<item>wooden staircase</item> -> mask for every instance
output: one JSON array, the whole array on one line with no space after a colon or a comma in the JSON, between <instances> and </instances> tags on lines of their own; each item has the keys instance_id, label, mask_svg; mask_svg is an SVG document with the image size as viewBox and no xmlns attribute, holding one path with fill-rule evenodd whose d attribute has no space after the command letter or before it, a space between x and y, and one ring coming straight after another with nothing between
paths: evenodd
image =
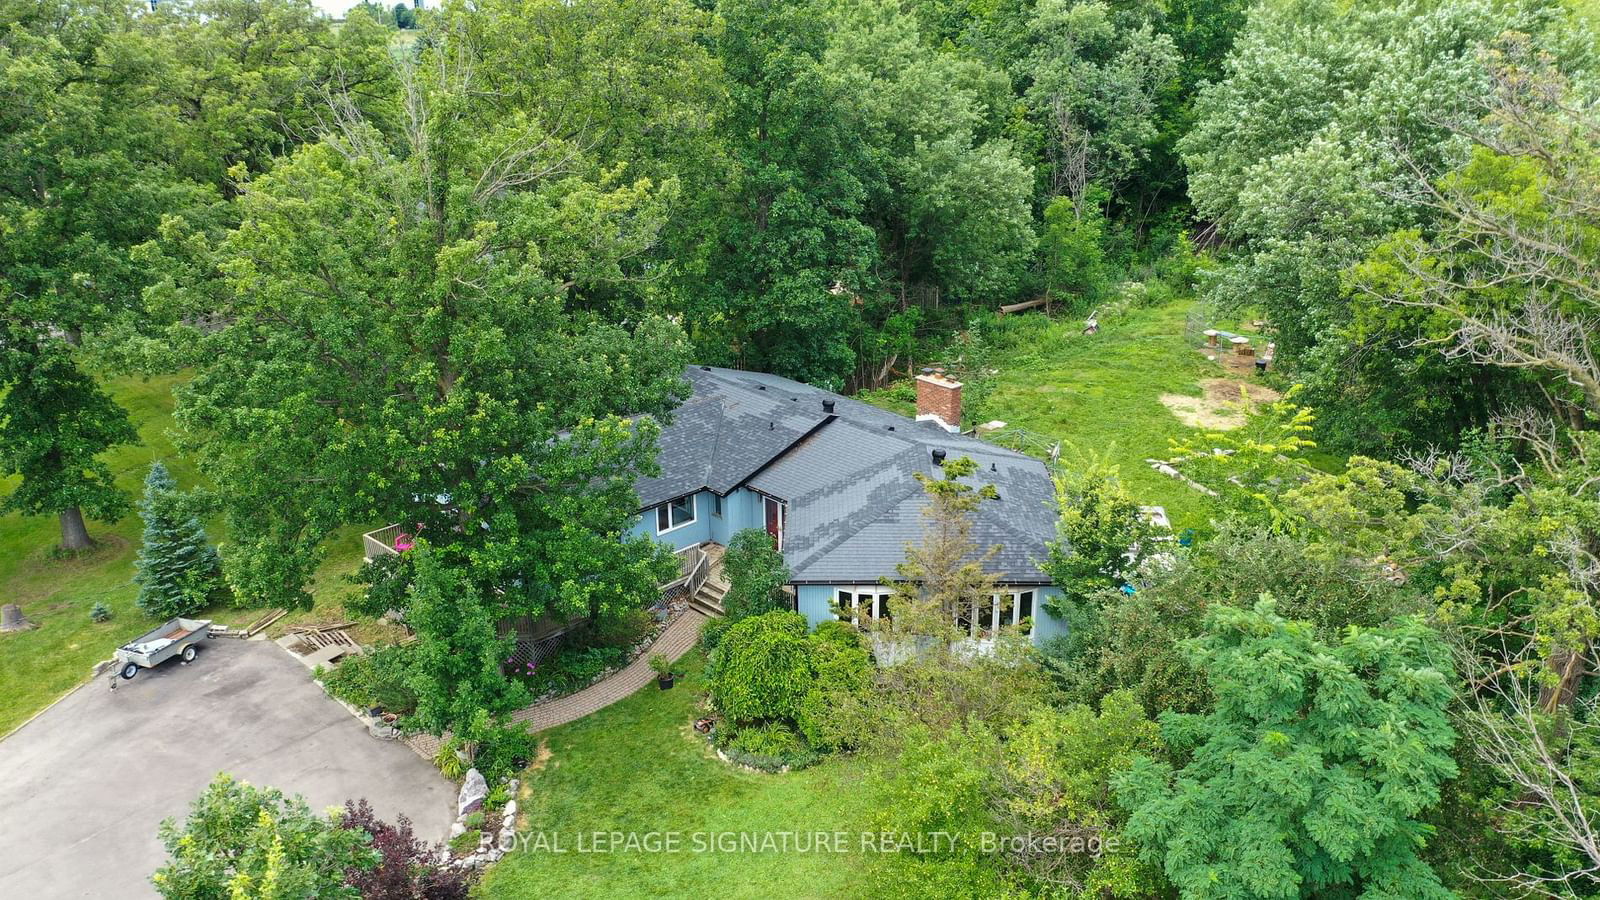
<instances>
[{"instance_id":1,"label":"wooden staircase","mask_svg":"<svg viewBox=\"0 0 1600 900\"><path fill-rule=\"evenodd\" d=\"M725 549L721 544L708 543L702 546L710 562L709 574L699 591L689 597L690 607L708 616L723 616L725 612L722 602L729 588L722 566L722 560Z\"/></svg>"}]
</instances>

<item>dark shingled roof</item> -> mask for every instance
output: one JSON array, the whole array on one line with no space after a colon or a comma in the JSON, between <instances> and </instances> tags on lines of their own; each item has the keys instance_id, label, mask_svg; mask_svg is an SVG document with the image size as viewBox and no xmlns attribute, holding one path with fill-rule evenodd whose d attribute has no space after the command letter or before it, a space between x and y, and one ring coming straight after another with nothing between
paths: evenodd
<instances>
[{"instance_id":1,"label":"dark shingled roof","mask_svg":"<svg viewBox=\"0 0 1600 900\"><path fill-rule=\"evenodd\" d=\"M895 566L904 560L906 545L921 540L927 500L915 473L933 474L932 450L944 449L950 459L968 455L980 464L974 483L994 483L1000 499L980 505L972 537L982 546L1003 546L988 568L1012 583L1046 583L1050 580L1038 567L1055 529L1054 489L1044 463L1030 456L907 418L843 396L772 375L706 367L692 367L686 372L693 391L660 436L660 476L641 478L636 486L645 507L705 488L724 495L742 485L788 502L784 554L798 583L872 583L895 572ZM833 413L824 412L823 400L833 400Z\"/></svg>"}]
</instances>

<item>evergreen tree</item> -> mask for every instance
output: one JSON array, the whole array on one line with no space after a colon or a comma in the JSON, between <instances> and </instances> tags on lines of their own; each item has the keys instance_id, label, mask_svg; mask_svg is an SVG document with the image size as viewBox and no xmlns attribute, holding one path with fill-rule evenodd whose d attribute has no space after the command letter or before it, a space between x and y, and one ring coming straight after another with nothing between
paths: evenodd
<instances>
[{"instance_id":1,"label":"evergreen tree","mask_svg":"<svg viewBox=\"0 0 1600 900\"><path fill-rule=\"evenodd\" d=\"M210 593L219 585L219 562L216 550L209 543L203 527L197 518L183 509L176 482L161 462L155 462L147 477L140 512L145 524L142 546L137 559L135 581L140 587L137 605L155 619L191 614L204 606Z\"/></svg>"}]
</instances>

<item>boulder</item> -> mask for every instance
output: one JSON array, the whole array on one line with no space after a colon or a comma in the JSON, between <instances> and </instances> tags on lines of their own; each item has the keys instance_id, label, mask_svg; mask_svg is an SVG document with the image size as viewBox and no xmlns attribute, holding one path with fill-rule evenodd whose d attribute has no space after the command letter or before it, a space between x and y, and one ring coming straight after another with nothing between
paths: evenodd
<instances>
[{"instance_id":1,"label":"boulder","mask_svg":"<svg viewBox=\"0 0 1600 900\"><path fill-rule=\"evenodd\" d=\"M481 773L475 768L471 768L467 772L458 796L458 818L482 809L485 800L489 793L487 782Z\"/></svg>"},{"instance_id":2,"label":"boulder","mask_svg":"<svg viewBox=\"0 0 1600 900\"><path fill-rule=\"evenodd\" d=\"M514 800L510 800L506 804L502 812L503 821L509 823L514 822L517 810L517 802Z\"/></svg>"},{"instance_id":3,"label":"boulder","mask_svg":"<svg viewBox=\"0 0 1600 900\"><path fill-rule=\"evenodd\" d=\"M452 824L449 834L449 838L453 839L465 833L466 827L464 823L458 820Z\"/></svg>"}]
</instances>

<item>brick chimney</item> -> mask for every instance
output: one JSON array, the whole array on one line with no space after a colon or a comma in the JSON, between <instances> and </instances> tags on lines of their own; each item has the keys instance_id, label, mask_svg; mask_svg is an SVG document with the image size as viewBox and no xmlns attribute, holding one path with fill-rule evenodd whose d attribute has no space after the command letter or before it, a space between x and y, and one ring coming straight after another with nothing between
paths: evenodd
<instances>
[{"instance_id":1,"label":"brick chimney","mask_svg":"<svg viewBox=\"0 0 1600 900\"><path fill-rule=\"evenodd\" d=\"M951 432L959 432L961 417L961 383L948 378L940 371L918 375L916 379L916 418L917 422L930 421Z\"/></svg>"}]
</instances>

